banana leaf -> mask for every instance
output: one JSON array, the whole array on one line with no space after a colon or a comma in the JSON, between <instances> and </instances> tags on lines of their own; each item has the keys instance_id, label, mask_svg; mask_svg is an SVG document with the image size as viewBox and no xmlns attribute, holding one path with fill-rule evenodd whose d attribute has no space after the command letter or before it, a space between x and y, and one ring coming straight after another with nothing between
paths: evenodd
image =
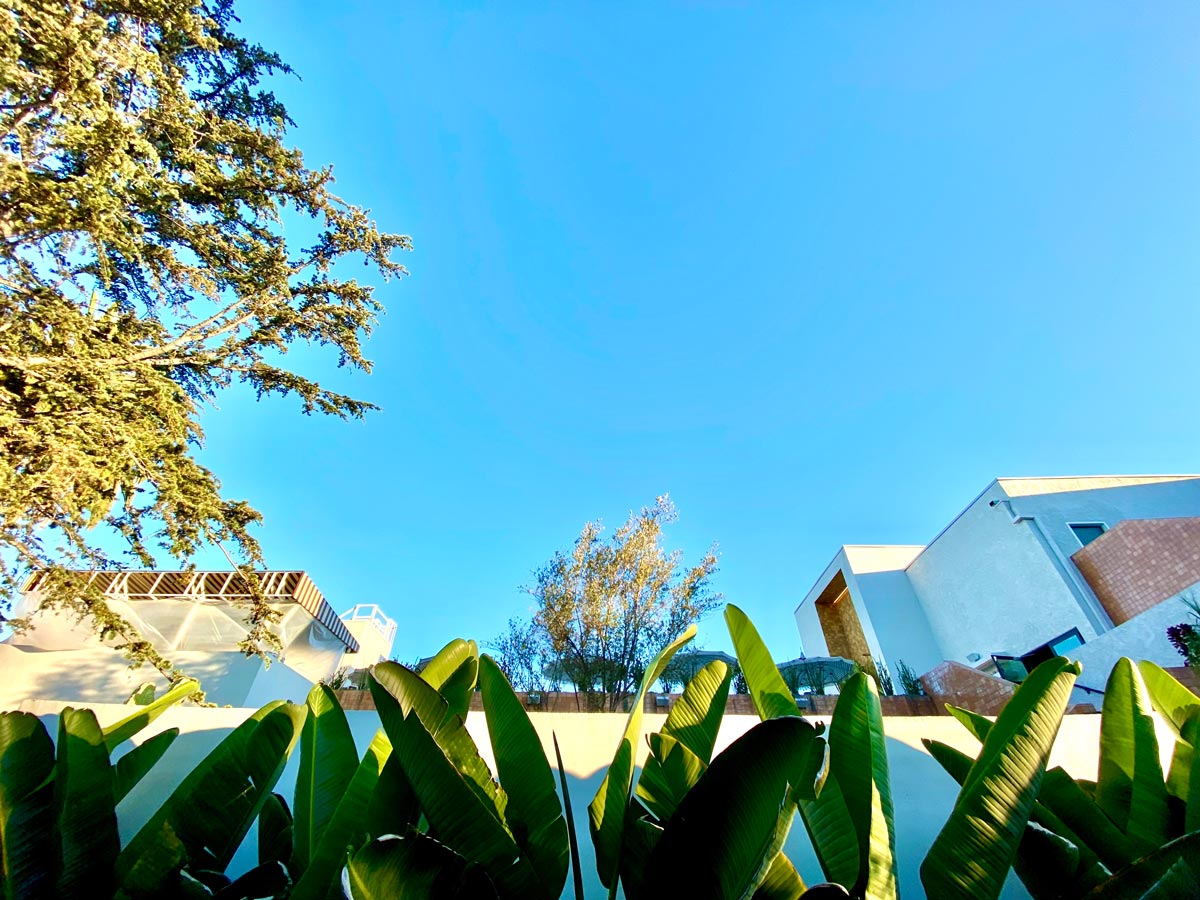
<instances>
[{"instance_id":1,"label":"banana leaf","mask_svg":"<svg viewBox=\"0 0 1200 900\"><path fill-rule=\"evenodd\" d=\"M611 764L589 808L589 825L596 857L597 872L601 882L609 891L610 898L615 897L619 880L621 845L631 790L634 765L634 749L640 737L645 693L658 678L676 651L695 636L697 627L693 624L654 657L644 674L627 721L626 728Z\"/></svg>"},{"instance_id":2,"label":"banana leaf","mask_svg":"<svg viewBox=\"0 0 1200 900\"><path fill-rule=\"evenodd\" d=\"M179 728L171 728L157 734L125 753L116 763L114 769L114 791L115 801L119 804L124 798L161 758L180 733Z\"/></svg>"},{"instance_id":3,"label":"banana leaf","mask_svg":"<svg viewBox=\"0 0 1200 900\"><path fill-rule=\"evenodd\" d=\"M476 792L474 785L447 756L413 709L403 717L390 716L384 720L395 754L399 758L432 832L449 848L471 862L481 864L503 898L548 898L528 858L523 856L512 834L490 804Z\"/></svg>"},{"instance_id":4,"label":"banana leaf","mask_svg":"<svg viewBox=\"0 0 1200 900\"><path fill-rule=\"evenodd\" d=\"M478 673L479 651L476 642L454 639L439 651L420 673L420 677L441 694L448 704L449 714L465 718L469 710L471 696L475 688Z\"/></svg>"},{"instance_id":5,"label":"banana leaf","mask_svg":"<svg viewBox=\"0 0 1200 900\"><path fill-rule=\"evenodd\" d=\"M200 683L194 679L185 678L177 682L160 698L154 700L144 706L140 706L133 714L103 729L106 745L110 753L123 742L139 732L172 706L200 691Z\"/></svg>"},{"instance_id":6,"label":"banana leaf","mask_svg":"<svg viewBox=\"0 0 1200 900\"><path fill-rule=\"evenodd\" d=\"M118 856L116 866L118 881L133 896L162 891L175 872L171 860L178 855L176 845L182 846L192 869L224 870L273 789L300 734L307 709L278 700L253 713L198 764Z\"/></svg>"},{"instance_id":7,"label":"banana leaf","mask_svg":"<svg viewBox=\"0 0 1200 900\"><path fill-rule=\"evenodd\" d=\"M662 732L649 735L651 754L637 783L636 798L662 823L671 817L681 800L698 781L708 766L684 744Z\"/></svg>"},{"instance_id":8,"label":"banana leaf","mask_svg":"<svg viewBox=\"0 0 1200 900\"><path fill-rule=\"evenodd\" d=\"M655 735L650 736L651 753L635 788L635 796L652 811L659 820L664 821L670 816L679 799L696 781L711 757L725 708L731 676L728 668L721 660L715 660L698 671L686 686L682 697L674 704L659 734L662 738L656 746ZM662 770L668 753L672 755L670 772Z\"/></svg>"},{"instance_id":9,"label":"banana leaf","mask_svg":"<svg viewBox=\"0 0 1200 900\"><path fill-rule=\"evenodd\" d=\"M54 746L48 733L37 717L25 712L5 712L0 715L0 848L2 852L4 893L5 899L53 897L54 892L53 874L56 848L53 795Z\"/></svg>"},{"instance_id":10,"label":"banana leaf","mask_svg":"<svg viewBox=\"0 0 1200 900\"><path fill-rule=\"evenodd\" d=\"M1096 802L1114 824L1144 853L1158 847L1168 840L1168 796L1160 760L1151 701L1137 668L1129 658L1122 658L1115 665L1106 684L1101 721L1099 775L1097 781Z\"/></svg>"},{"instance_id":11,"label":"banana leaf","mask_svg":"<svg viewBox=\"0 0 1200 900\"><path fill-rule=\"evenodd\" d=\"M806 891L805 884L787 856L781 852L774 859L764 880L760 883L751 900L798 900Z\"/></svg>"},{"instance_id":12,"label":"banana leaf","mask_svg":"<svg viewBox=\"0 0 1200 900\"><path fill-rule=\"evenodd\" d=\"M794 818L794 791L815 779L821 753L815 728L800 717L786 717L759 723L715 758L695 787L685 796L657 842L647 867L643 891L646 897L686 897L690 900L749 900L769 874Z\"/></svg>"},{"instance_id":13,"label":"banana leaf","mask_svg":"<svg viewBox=\"0 0 1200 900\"><path fill-rule=\"evenodd\" d=\"M479 681L490 740L499 778L508 799L505 818L523 853L530 861L548 897L559 898L565 884L569 862L567 827L555 787L554 776L539 739L522 704L498 665L488 655L479 658Z\"/></svg>"},{"instance_id":14,"label":"banana leaf","mask_svg":"<svg viewBox=\"0 0 1200 900\"><path fill-rule=\"evenodd\" d=\"M1183 802L1185 809L1183 831L1188 832L1200 829L1200 757L1194 750L1200 744L1200 699L1163 669L1152 662L1140 661L1138 667L1155 708L1161 713L1174 730L1177 738L1166 783L1169 794Z\"/></svg>"},{"instance_id":15,"label":"banana leaf","mask_svg":"<svg viewBox=\"0 0 1200 900\"><path fill-rule=\"evenodd\" d=\"M710 761L724 713L732 674L726 664L719 660L714 660L698 670L685 687L683 694L671 709L660 733L681 743L706 765Z\"/></svg>"},{"instance_id":16,"label":"banana leaf","mask_svg":"<svg viewBox=\"0 0 1200 900\"><path fill-rule=\"evenodd\" d=\"M970 710L947 703L945 707L952 717L959 721L981 744L985 741L993 723L990 719Z\"/></svg>"},{"instance_id":17,"label":"banana leaf","mask_svg":"<svg viewBox=\"0 0 1200 900\"><path fill-rule=\"evenodd\" d=\"M115 887L113 865L120 849L112 768L102 731L92 710L67 707L60 712L57 758L54 780L56 826L59 848L56 894L61 898L87 898L111 896Z\"/></svg>"},{"instance_id":18,"label":"banana leaf","mask_svg":"<svg viewBox=\"0 0 1200 900\"><path fill-rule=\"evenodd\" d=\"M1072 898L1082 889L1098 883L1111 874L1082 838L1039 800L1035 804L1028 824L1019 844L1013 868L1036 900L1052 900L1059 897ZM974 760L956 749L937 741L921 739L928 751L961 786L965 781ZM1055 771L1065 774L1058 768L1047 773L1042 789L1044 795ZM1074 848L1074 856L1064 850L1053 838L1059 839ZM1096 810L1096 815L1103 819L1103 814ZM1040 833L1031 833L1036 826Z\"/></svg>"},{"instance_id":19,"label":"banana leaf","mask_svg":"<svg viewBox=\"0 0 1200 900\"><path fill-rule=\"evenodd\" d=\"M740 666L756 710L762 720L785 716L796 716L799 712L794 698L779 672L757 630L748 617L735 605L729 604L726 608L724 615Z\"/></svg>"},{"instance_id":20,"label":"banana leaf","mask_svg":"<svg viewBox=\"0 0 1200 900\"><path fill-rule=\"evenodd\" d=\"M1085 900L1127 900L1131 898L1150 896L1153 900L1193 900L1196 896L1196 885L1200 883L1200 832L1192 832L1170 842L1119 871L1097 888L1085 895ZM1166 878L1180 862L1190 871L1190 884L1179 885L1179 869Z\"/></svg>"},{"instance_id":21,"label":"banana leaf","mask_svg":"<svg viewBox=\"0 0 1200 900\"><path fill-rule=\"evenodd\" d=\"M857 878L853 883L845 883L853 895L870 900L894 900L897 896L897 863L895 849L894 814L880 701L873 677L859 671L844 683L831 720L828 735L830 777L836 779L856 834L859 851ZM821 797L810 802L819 805Z\"/></svg>"},{"instance_id":22,"label":"banana leaf","mask_svg":"<svg viewBox=\"0 0 1200 900\"><path fill-rule=\"evenodd\" d=\"M1038 666L1009 700L987 736L979 756L969 772L950 817L923 862L920 871L927 895L944 900L996 900L1012 865L1043 780L1047 760L1080 667L1059 656Z\"/></svg>"},{"instance_id":23,"label":"banana leaf","mask_svg":"<svg viewBox=\"0 0 1200 900\"><path fill-rule=\"evenodd\" d=\"M352 854L346 866L343 880L345 896L351 900L486 900L497 897L496 891L482 870L431 837L418 831L409 831L403 837L391 836L373 841Z\"/></svg>"},{"instance_id":24,"label":"banana leaf","mask_svg":"<svg viewBox=\"0 0 1200 900\"><path fill-rule=\"evenodd\" d=\"M300 874L290 896L290 900L333 900L342 896L339 879L348 851L360 847L370 838L379 836L370 833L364 812L377 797L383 800L391 799L387 791L379 788L380 776L392 754L391 743L381 729L376 734L364 755L311 857L308 868Z\"/></svg>"},{"instance_id":25,"label":"banana leaf","mask_svg":"<svg viewBox=\"0 0 1200 900\"><path fill-rule=\"evenodd\" d=\"M293 855L294 825L292 814L284 798L277 793L273 793L265 800L259 816L258 831L258 860L260 865L276 862L286 865Z\"/></svg>"},{"instance_id":26,"label":"banana leaf","mask_svg":"<svg viewBox=\"0 0 1200 900\"><path fill-rule=\"evenodd\" d=\"M293 803L293 868L301 873L306 869L320 839L358 766L358 755L346 716L336 696L328 686L318 683L310 691L306 703L308 711L300 737L300 758Z\"/></svg>"},{"instance_id":27,"label":"banana leaf","mask_svg":"<svg viewBox=\"0 0 1200 900\"><path fill-rule=\"evenodd\" d=\"M394 663L382 663L375 666L367 680L380 718L394 746L403 718L414 713L445 754L464 776L497 821L504 823L508 796L497 783L466 728L463 717L452 712L446 699L430 684L407 668ZM468 658L463 665L478 665L473 659Z\"/></svg>"}]
</instances>

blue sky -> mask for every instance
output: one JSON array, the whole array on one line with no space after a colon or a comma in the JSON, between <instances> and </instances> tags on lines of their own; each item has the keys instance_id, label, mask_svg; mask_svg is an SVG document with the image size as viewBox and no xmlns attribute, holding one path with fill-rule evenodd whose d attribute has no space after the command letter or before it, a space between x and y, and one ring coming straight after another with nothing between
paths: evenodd
<instances>
[{"instance_id":1,"label":"blue sky","mask_svg":"<svg viewBox=\"0 0 1200 900\"><path fill-rule=\"evenodd\" d=\"M228 395L204 417L207 461L233 496L249 498L267 517L261 535L271 567L307 569L336 607L377 601L400 623L396 654L413 659L459 634L486 641L531 603L517 588L591 517L612 524L667 491L681 513L668 538L692 560L715 540L723 558L715 586L752 615L779 659L799 652L791 611L842 543L924 543L995 476L1195 471L1200 434L1194 358L1200 317L1200 167L1200 8L1193 4L858 4L437 4L244 0L242 32L281 54L302 76L276 84L298 125L291 137L313 164L334 163L339 194L371 208L382 226L414 236L409 278L379 288L388 312L369 346L376 373L347 377L320 354L296 351L297 365L383 407L362 424L304 418L292 402ZM701 629L707 647L728 646L718 616Z\"/></svg>"}]
</instances>

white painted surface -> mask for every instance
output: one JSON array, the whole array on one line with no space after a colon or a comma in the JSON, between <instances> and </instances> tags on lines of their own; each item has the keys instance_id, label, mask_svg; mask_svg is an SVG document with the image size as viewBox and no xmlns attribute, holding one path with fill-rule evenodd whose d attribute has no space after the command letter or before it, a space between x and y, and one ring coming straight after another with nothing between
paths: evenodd
<instances>
[{"instance_id":1,"label":"white painted surface","mask_svg":"<svg viewBox=\"0 0 1200 900\"><path fill-rule=\"evenodd\" d=\"M11 709L30 699L51 697L88 705L122 701L143 683L153 682L161 692L167 685L166 679L147 665L135 671L129 668L117 652L101 645L76 650L36 651L21 648L8 643L0 643L0 709ZM248 658L236 651L176 651L170 658L185 673L200 680L210 701L220 706L257 707L277 698L303 702L313 683L283 663L275 661L267 670L259 658Z\"/></svg>"},{"instance_id":2,"label":"white painted surface","mask_svg":"<svg viewBox=\"0 0 1200 900\"><path fill-rule=\"evenodd\" d=\"M1196 592L1200 587L1199 583L1129 620L1081 647L1071 651L1069 655L1083 663L1084 669L1078 680L1079 684L1099 690L1103 689L1108 676L1117 660L1123 656L1138 660L1148 660L1164 667L1182 666L1185 660L1170 643L1166 635L1166 629L1171 626L1192 620L1190 612L1179 599L1183 594Z\"/></svg>"},{"instance_id":3,"label":"white painted surface","mask_svg":"<svg viewBox=\"0 0 1200 900\"><path fill-rule=\"evenodd\" d=\"M921 738L937 739L974 756L979 746L960 724L948 717L920 718L886 718L885 723L895 812L902 893L909 899L924 897L919 878L919 865L952 808L958 786L923 749ZM581 848L586 898L605 897L596 875L587 822L587 805L597 790L626 724L624 714L562 714L535 713L531 717L549 760L554 761L551 733L557 734L562 751ZM126 842L198 761L252 711L248 709L203 709L178 707L168 711L138 738L142 740L169 727L180 727L182 734L162 760L118 808L122 838ZM1096 777L1099 716L1069 716L1065 720L1050 761L1078 777ZM797 817L784 849L809 884L823 880L801 820ZM364 750L379 725L375 712L352 711L347 714L360 752ZM717 743L718 752L758 722L751 716L726 716ZM473 712L466 723L485 760L493 764L484 716ZM44 718L53 736L56 730L54 719L64 703L37 700L21 707ZM252 829L235 858L231 872L241 872L256 863L255 833ZM294 753L276 789L290 800L294 789L299 752ZM102 725L127 715L129 707L109 705L95 707ZM1017 880L1011 877L1002 896L1006 900L1019 900L1028 896ZM644 733L660 728L666 716L648 714L644 719ZM645 759L646 743L639 743L639 764Z\"/></svg>"},{"instance_id":4,"label":"white painted surface","mask_svg":"<svg viewBox=\"0 0 1200 900\"><path fill-rule=\"evenodd\" d=\"M1151 611L1115 629L1070 558L1081 546L1070 524L1100 522L1110 527L1125 519L1182 517L1200 515L1200 476L1108 476L1100 477L998 479L925 547L843 547L794 613L805 652L825 645L813 602L838 571L842 569L869 639L894 671L900 658L922 673L944 659L976 666L994 653L1024 653L1076 627L1087 643L1079 654L1088 666L1083 684L1103 683L1112 662L1122 654L1171 664L1177 660L1165 638L1167 611Z\"/></svg>"}]
</instances>

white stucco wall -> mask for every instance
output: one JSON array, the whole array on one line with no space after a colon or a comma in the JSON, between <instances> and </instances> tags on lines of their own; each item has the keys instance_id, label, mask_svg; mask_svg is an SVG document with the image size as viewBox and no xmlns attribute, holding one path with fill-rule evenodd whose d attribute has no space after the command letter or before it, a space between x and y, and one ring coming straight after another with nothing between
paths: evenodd
<instances>
[{"instance_id":1,"label":"white stucco wall","mask_svg":"<svg viewBox=\"0 0 1200 900\"><path fill-rule=\"evenodd\" d=\"M974 755L979 747L960 724L948 717L886 719L891 785L894 799L902 893L909 899L924 897L919 878L919 865L952 808L958 787L921 746L921 737L936 739ZM551 735L556 733L563 753L581 851L586 899L606 896L594 872L594 858L587 825L587 805L595 794L625 726L624 714L535 714L531 717L549 759L554 759ZM139 737L140 741L168 727L180 727L182 734L155 768L118 807L122 840L127 841L198 761L252 711L248 709L204 709L176 707L166 713ZM1096 778L1099 716L1069 716L1065 720L1049 764L1064 766L1074 777ZM809 885L823 880L802 823L797 817L784 849ZM379 723L375 712L353 711L347 713L360 752L366 748ZM726 716L717 743L718 752L757 722L750 716ZM55 717L64 704L51 701L30 701L21 707L44 718L53 736L56 732ZM230 872L238 873L256 864L256 841L253 829L236 856ZM485 759L492 764L484 715L472 713L467 724ZM290 800L294 789L299 754L295 752L275 790ZM128 714L128 706L95 706L102 725ZM1015 878L1010 878L1002 896L1006 900L1022 900L1029 896ZM660 728L666 716L646 715L643 728L647 733ZM646 757L645 740L639 743L639 763ZM1164 746L1164 756L1169 758L1170 746Z\"/></svg>"},{"instance_id":2,"label":"white stucco wall","mask_svg":"<svg viewBox=\"0 0 1200 900\"><path fill-rule=\"evenodd\" d=\"M1087 641L1096 635L1085 613L1029 522L1014 524L1003 505L991 506L991 501L1009 499L998 484L993 484L908 566L908 577L930 624L931 633L944 659L977 666L967 655L977 653L983 659L996 652L1023 653L1076 626Z\"/></svg>"},{"instance_id":3,"label":"white stucco wall","mask_svg":"<svg viewBox=\"0 0 1200 900\"><path fill-rule=\"evenodd\" d=\"M1070 523L1101 522L1111 528L1123 519L1187 517L1200 515L1200 476L1172 480L1124 483L1128 479L1050 479L1028 487L1023 480L1001 481L999 485L1009 493L1013 509L1020 514L1037 516L1047 534L1067 558L1080 549L1081 544L1069 527ZM1026 493L1034 488L1041 492Z\"/></svg>"},{"instance_id":4,"label":"white stucco wall","mask_svg":"<svg viewBox=\"0 0 1200 900\"><path fill-rule=\"evenodd\" d=\"M1109 675L1118 658L1129 657L1135 660L1149 660L1165 668L1184 665L1183 658L1167 639L1166 628L1191 620L1190 612L1179 599L1183 594L1200 592L1198 583L1070 652L1070 656L1080 661L1085 667L1077 682L1082 685L1102 691Z\"/></svg>"},{"instance_id":5,"label":"white stucco wall","mask_svg":"<svg viewBox=\"0 0 1200 900\"><path fill-rule=\"evenodd\" d=\"M115 700L123 700L143 683L152 682L163 690L168 683L158 672L146 666L136 670L121 665L121 657L112 649L100 645L79 650L35 651L21 648L9 643L0 643L0 709L12 709L27 699L52 697L83 704L111 703ZM276 698L303 702L313 683L279 661L266 669L259 658L247 658L240 652L175 651L170 659L185 673L200 680L210 701L220 706L257 707Z\"/></svg>"}]
</instances>

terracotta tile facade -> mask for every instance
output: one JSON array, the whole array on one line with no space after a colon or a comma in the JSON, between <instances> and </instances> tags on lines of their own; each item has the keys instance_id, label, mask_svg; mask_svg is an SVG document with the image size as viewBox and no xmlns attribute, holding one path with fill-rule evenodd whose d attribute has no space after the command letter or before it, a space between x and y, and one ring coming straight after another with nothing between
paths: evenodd
<instances>
[{"instance_id":1,"label":"terracotta tile facade","mask_svg":"<svg viewBox=\"0 0 1200 900\"><path fill-rule=\"evenodd\" d=\"M927 694L934 699L938 708L942 709L945 703L966 708L983 715L996 716L1016 690L1017 684L989 676L959 662L945 661L921 676L920 680Z\"/></svg>"},{"instance_id":2,"label":"terracotta tile facade","mask_svg":"<svg viewBox=\"0 0 1200 900\"><path fill-rule=\"evenodd\" d=\"M1124 520L1075 553L1071 558L1117 626L1200 581L1200 517Z\"/></svg>"}]
</instances>

